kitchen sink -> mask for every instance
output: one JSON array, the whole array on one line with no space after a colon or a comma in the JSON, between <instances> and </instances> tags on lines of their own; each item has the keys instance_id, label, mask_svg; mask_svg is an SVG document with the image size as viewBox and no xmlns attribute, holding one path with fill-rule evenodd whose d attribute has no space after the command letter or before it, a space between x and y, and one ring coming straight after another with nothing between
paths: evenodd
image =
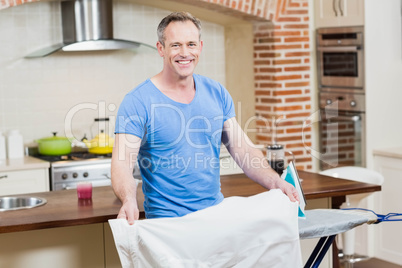
<instances>
[{"instance_id":1,"label":"kitchen sink","mask_svg":"<svg viewBox=\"0 0 402 268\"><path fill-rule=\"evenodd\" d=\"M9 197L5 196L7 197L0 197L0 212L5 211L15 210L22 209L27 209L37 207L43 205L47 203L47 200L43 198L33 197Z\"/></svg>"}]
</instances>

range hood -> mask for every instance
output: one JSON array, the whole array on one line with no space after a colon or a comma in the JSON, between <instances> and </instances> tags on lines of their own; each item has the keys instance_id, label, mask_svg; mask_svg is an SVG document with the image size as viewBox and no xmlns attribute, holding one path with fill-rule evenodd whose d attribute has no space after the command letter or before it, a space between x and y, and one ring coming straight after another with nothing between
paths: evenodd
<instances>
[{"instance_id":1,"label":"range hood","mask_svg":"<svg viewBox=\"0 0 402 268\"><path fill-rule=\"evenodd\" d=\"M108 50L137 49L142 46L154 49L156 48L146 44L132 41L117 39L113 39L113 5L112 0L70 0L61 2L62 29L63 33L63 43L53 45L34 52L26 56L26 58L44 57L58 51L93 51Z\"/></svg>"}]
</instances>

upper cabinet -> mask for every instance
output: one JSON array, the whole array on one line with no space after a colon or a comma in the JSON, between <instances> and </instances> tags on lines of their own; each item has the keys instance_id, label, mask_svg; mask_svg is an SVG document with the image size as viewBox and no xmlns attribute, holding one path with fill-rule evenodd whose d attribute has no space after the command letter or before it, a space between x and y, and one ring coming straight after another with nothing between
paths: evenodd
<instances>
[{"instance_id":1,"label":"upper cabinet","mask_svg":"<svg viewBox=\"0 0 402 268\"><path fill-rule=\"evenodd\" d=\"M352 26L364 26L364 0L314 0L315 10L315 22L316 28L327 27Z\"/></svg>"}]
</instances>

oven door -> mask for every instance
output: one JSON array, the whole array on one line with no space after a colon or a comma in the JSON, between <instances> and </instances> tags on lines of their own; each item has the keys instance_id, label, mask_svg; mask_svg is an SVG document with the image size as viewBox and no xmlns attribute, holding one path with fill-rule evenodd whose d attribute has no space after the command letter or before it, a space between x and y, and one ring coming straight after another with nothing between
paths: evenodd
<instances>
[{"instance_id":1,"label":"oven door","mask_svg":"<svg viewBox=\"0 0 402 268\"><path fill-rule=\"evenodd\" d=\"M321 158L320 165L321 170L324 170L336 167L345 166L365 166L365 114L361 112L339 111L335 110L321 109L320 112L321 117L320 124L320 154Z\"/></svg>"},{"instance_id":2,"label":"oven door","mask_svg":"<svg viewBox=\"0 0 402 268\"><path fill-rule=\"evenodd\" d=\"M359 88L363 93L364 85L364 66L363 51L361 46L319 46L317 49L319 83L320 87L344 87Z\"/></svg>"}]
</instances>

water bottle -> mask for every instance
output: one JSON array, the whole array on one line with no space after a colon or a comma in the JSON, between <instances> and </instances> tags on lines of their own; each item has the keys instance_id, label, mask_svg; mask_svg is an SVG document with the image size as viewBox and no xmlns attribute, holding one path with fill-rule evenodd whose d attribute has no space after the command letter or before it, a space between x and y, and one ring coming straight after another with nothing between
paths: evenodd
<instances>
[{"instance_id":1,"label":"water bottle","mask_svg":"<svg viewBox=\"0 0 402 268\"><path fill-rule=\"evenodd\" d=\"M285 168L285 151L282 145L276 144L272 144L274 145L268 145L267 148L267 159L273 170L274 169L281 176Z\"/></svg>"},{"instance_id":2,"label":"water bottle","mask_svg":"<svg viewBox=\"0 0 402 268\"><path fill-rule=\"evenodd\" d=\"M0 130L0 160L5 160L6 158L6 143L5 138L2 134Z\"/></svg>"},{"instance_id":3,"label":"water bottle","mask_svg":"<svg viewBox=\"0 0 402 268\"><path fill-rule=\"evenodd\" d=\"M8 135L7 138L7 154L9 159L22 158L24 155L24 151L23 138L21 134L20 134L18 130L11 130Z\"/></svg>"}]
</instances>

